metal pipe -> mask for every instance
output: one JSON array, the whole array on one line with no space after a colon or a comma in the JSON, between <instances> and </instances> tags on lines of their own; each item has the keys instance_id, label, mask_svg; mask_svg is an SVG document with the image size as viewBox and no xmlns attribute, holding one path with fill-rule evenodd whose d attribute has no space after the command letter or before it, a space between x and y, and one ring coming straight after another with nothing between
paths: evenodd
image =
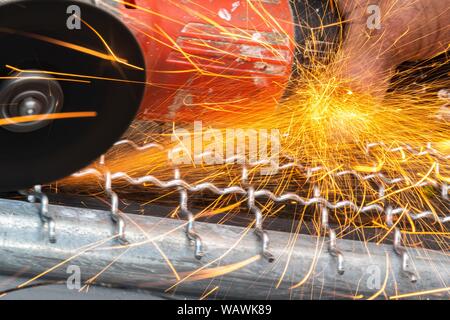
<instances>
[{"instance_id":1,"label":"metal pipe","mask_svg":"<svg viewBox=\"0 0 450 320\"><path fill-rule=\"evenodd\" d=\"M245 228L204 223L196 223L196 230L202 237L206 250L201 262L194 258L184 233L186 221L148 216L121 214L127 225L126 235L129 245L121 246L111 236L116 230L108 211L93 210L50 205L48 214L55 220L56 234L56 243L50 243L47 228L41 221L37 204L8 200L0 200L0 273L26 276L31 279L44 272L49 272L24 286L43 279L56 279L63 280L68 278L67 266L79 266L82 281L92 284L105 284L188 294L194 297L199 297L211 291L210 298L290 299L335 298L345 297L368 298L374 295L383 298L405 293L442 288L450 283L450 257L440 252L416 248L408 248L412 266L418 277L417 283L413 283L402 272L402 261L394 252L391 245L381 245L348 240L339 240L339 248L346 257L346 272L342 275L337 274L335 257L329 256L327 238L270 231L271 251L276 260L272 264L260 257L260 245L257 238L250 228ZM448 291L440 295L448 298Z\"/></svg>"}]
</instances>

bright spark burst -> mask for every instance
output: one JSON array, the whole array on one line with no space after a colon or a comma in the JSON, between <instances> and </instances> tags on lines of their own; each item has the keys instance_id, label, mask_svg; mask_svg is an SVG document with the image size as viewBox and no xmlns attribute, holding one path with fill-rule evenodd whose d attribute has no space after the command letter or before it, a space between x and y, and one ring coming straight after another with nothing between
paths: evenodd
<instances>
[{"instance_id":1,"label":"bright spark burst","mask_svg":"<svg viewBox=\"0 0 450 320\"><path fill-rule=\"evenodd\" d=\"M305 168L320 168L308 173L296 168L271 176L260 176L255 167L251 173L251 182L256 190L266 188L279 195L288 192L295 192L307 198L313 197L315 188L319 188L322 196L332 202L347 200L363 206L367 204L405 208L412 214L429 211L436 217L448 216L448 201L442 200L434 186L450 182L450 130L448 120L438 117L443 104L436 96L437 89L450 86L449 78L433 80L425 84L403 85L404 79L422 71L423 64L397 73L391 85L392 90L384 99L367 92L353 91L349 80L340 76L346 58L338 53L326 64L312 53L309 59L315 68L300 69L300 76L289 85L293 88L291 96L275 106L272 96L260 97L258 92L248 94L259 99L236 100L231 98L215 105L207 101L199 106L211 111L204 122L223 130L227 128L273 128L279 130L282 138L280 154ZM135 177L152 175L164 180L173 179L173 171L167 161L167 152L173 145L170 139L173 128L181 123L153 124L137 122L131 128L129 135L138 145L154 141L164 145L164 150L134 151L123 148L114 148L107 156L107 167L112 172L123 172ZM364 214L359 211L337 209L331 214L334 224L339 226L338 238L355 234L362 241L383 241L393 229L386 225L384 216L378 213ZM207 181L224 186L239 185L240 169L230 165L202 166L185 165L180 167L184 179L196 184ZM408 235L406 243L416 247L418 236L431 235L437 247L445 253L449 250L448 227L439 222L413 221L403 216L398 225L404 235ZM116 181L113 189L129 196L137 190L136 197L144 203L173 203L173 191L150 189L152 185L131 186L124 181ZM221 223L240 213L241 201L232 196L221 196L212 200L199 216L221 215ZM196 58L185 52L160 26L145 26L166 37L164 45L183 55L193 65L185 72L196 72L201 76L236 78L237 88L241 77L212 73L196 64ZM97 195L102 187L95 175L81 178L70 177L58 183L59 190ZM256 11L270 25L280 32L275 20L260 4L248 1L249 8ZM282 215L285 211L272 200L260 204L266 216ZM360 178L375 175L375 181L382 182L382 178L399 181L388 185L383 196L372 180ZM135 9L159 18L173 20L172 18L129 3ZM309 219L318 225L320 217L304 210L297 220ZM195 14L223 32L230 32L211 18ZM195 7L173 2L190 14L196 11ZM448 60L433 62L431 73L446 64ZM233 88L228 87L215 94L229 97ZM438 157L425 153L427 145L433 147ZM276 55L278 49L267 43L262 45ZM219 275L228 270L234 270L238 264L220 269ZM233 37L252 37L243 30ZM412 293L393 297L400 298L422 293ZM319 234L318 228L310 228L311 234ZM102 55L110 59L115 56L110 52ZM314 37L310 45L314 47ZM211 48L219 51L223 48Z\"/></svg>"}]
</instances>

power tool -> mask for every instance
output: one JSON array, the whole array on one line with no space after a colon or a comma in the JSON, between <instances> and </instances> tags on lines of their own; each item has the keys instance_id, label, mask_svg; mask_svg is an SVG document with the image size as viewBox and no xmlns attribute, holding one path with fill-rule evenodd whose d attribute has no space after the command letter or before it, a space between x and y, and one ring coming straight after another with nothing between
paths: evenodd
<instances>
[{"instance_id":1,"label":"power tool","mask_svg":"<svg viewBox=\"0 0 450 320\"><path fill-rule=\"evenodd\" d=\"M290 80L298 75L299 68L306 68L312 65L311 59L326 61L330 54L336 50L343 32L338 9L333 0L260 0L256 1L216 0L211 1L137 0L120 1L119 9L122 19L135 34L143 50L147 68L148 84L140 112L143 118L167 120L188 121L208 119L207 113L214 113L237 103L240 109L249 104L266 101L273 105L288 94Z\"/></svg>"},{"instance_id":2,"label":"power tool","mask_svg":"<svg viewBox=\"0 0 450 320\"><path fill-rule=\"evenodd\" d=\"M54 181L77 171L102 155L119 139L134 119L191 121L234 102L243 106L248 101L271 101L274 105L288 93L290 79L298 74L298 68L308 66L310 55L305 51L323 53L334 44L342 31L334 21L339 21L339 13L333 1L283 0L130 0L126 1L112 0L2 0L0 4L0 39L2 46L0 53L0 143L2 150L0 157L0 191L17 190Z\"/></svg>"}]
</instances>

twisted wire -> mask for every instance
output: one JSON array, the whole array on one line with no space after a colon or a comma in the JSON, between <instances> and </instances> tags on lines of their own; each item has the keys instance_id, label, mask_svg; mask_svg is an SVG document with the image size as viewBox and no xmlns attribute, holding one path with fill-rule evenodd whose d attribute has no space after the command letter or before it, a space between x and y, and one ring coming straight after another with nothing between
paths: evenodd
<instances>
[{"instance_id":1,"label":"twisted wire","mask_svg":"<svg viewBox=\"0 0 450 320\"><path fill-rule=\"evenodd\" d=\"M47 196L42 190L41 185L36 185L30 190L24 190L20 191L21 194L27 196L27 200L32 203L39 201L40 203L39 212L39 216L43 224L47 224L48 228L48 235L50 243L56 243L56 225L54 219L50 216L48 211L49 201Z\"/></svg>"},{"instance_id":2,"label":"twisted wire","mask_svg":"<svg viewBox=\"0 0 450 320\"><path fill-rule=\"evenodd\" d=\"M430 211L413 213L403 208L393 208L388 204L375 201L368 205L359 205L351 200L344 200L332 202L320 195L320 191L316 186L313 197L307 198L301 196L294 192L286 192L278 195L267 189L256 190L248 181L248 167L255 167L267 165L273 166L277 171L281 170L298 169L303 171L308 179L315 173L326 169L320 166L308 167L298 163L292 157L284 156L291 162L280 164L270 159L249 162L244 156L233 156L224 160L224 164L233 164L237 163L242 165L241 185L236 185L225 187L220 187L210 182L204 182L197 184L192 184L180 178L180 169L174 166L174 178L166 181L160 179L152 175L133 177L124 172L104 173L94 168L88 168L72 175L76 177L82 177L88 175L93 175L106 180L105 185L112 202L112 212L114 212L114 200L118 201L111 187L113 181L123 180L132 185L150 184L162 189L176 188L180 196L179 204L182 215L188 219L186 230L187 239L195 246L195 256L199 259L204 255L202 238L196 233L194 226L195 217L188 207L188 193L195 193L206 191L219 196L235 194L247 197L247 205L255 217L255 233L261 242L261 251L263 256L271 262L275 259L269 250L270 239L268 233L263 228L263 214L256 204L256 198L266 198L278 203L295 202L303 206L309 206L316 205L321 211L321 226L325 234L329 236L328 250L332 256L337 258L337 267L339 275L344 273L344 256L337 246L336 231L329 225L329 210L335 210L348 208L355 212L386 214L386 223L389 227L393 227L392 216L404 212L413 220L431 219L436 222L445 223L450 222L450 215L441 217ZM384 197L385 185L394 185L404 182L410 185L412 182L402 177L390 178L379 172L368 174L362 174L355 170L342 170L331 174L336 177L353 176L359 181L374 181L378 187L380 200ZM366 151L368 155L374 147L379 146L386 148L389 152L400 152L406 150L417 156L431 155L441 159L446 159L450 157L439 154L429 143L425 149L416 149L407 145L394 148L389 148L382 143L367 144ZM402 235L400 229L394 226L394 250L402 259L403 271L410 276L412 282L417 279L414 273L409 270L410 258L402 244ZM448 182L441 177L439 163L434 167L435 179L430 178L420 183L417 187L431 186L441 189L442 198L448 201ZM138 151L144 151L156 148L163 151L162 145L151 143L140 146L129 140L121 140L114 145L117 146L126 145ZM168 151L168 158L173 161L173 154L177 148ZM204 153L195 155L194 159L200 159L211 153ZM117 218L117 215L112 214L113 219Z\"/></svg>"}]
</instances>

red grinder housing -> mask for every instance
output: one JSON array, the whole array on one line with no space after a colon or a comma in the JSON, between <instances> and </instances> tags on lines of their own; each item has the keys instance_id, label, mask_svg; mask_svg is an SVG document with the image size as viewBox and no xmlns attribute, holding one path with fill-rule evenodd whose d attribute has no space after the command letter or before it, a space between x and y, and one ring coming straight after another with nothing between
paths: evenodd
<instances>
[{"instance_id":1,"label":"red grinder housing","mask_svg":"<svg viewBox=\"0 0 450 320\"><path fill-rule=\"evenodd\" d=\"M335 44L341 30L336 25L330 26L340 18L333 2L323 1L261 0L257 1L219 0L206 1L202 0L129 0L119 5L123 21L134 33L141 45L145 57L148 83L140 111L140 117L146 119L189 121L204 119L218 110L232 113L235 109L258 103L268 103L275 106L286 93L289 81L296 73L297 65L307 66L309 57L313 54L322 54Z\"/></svg>"}]
</instances>

